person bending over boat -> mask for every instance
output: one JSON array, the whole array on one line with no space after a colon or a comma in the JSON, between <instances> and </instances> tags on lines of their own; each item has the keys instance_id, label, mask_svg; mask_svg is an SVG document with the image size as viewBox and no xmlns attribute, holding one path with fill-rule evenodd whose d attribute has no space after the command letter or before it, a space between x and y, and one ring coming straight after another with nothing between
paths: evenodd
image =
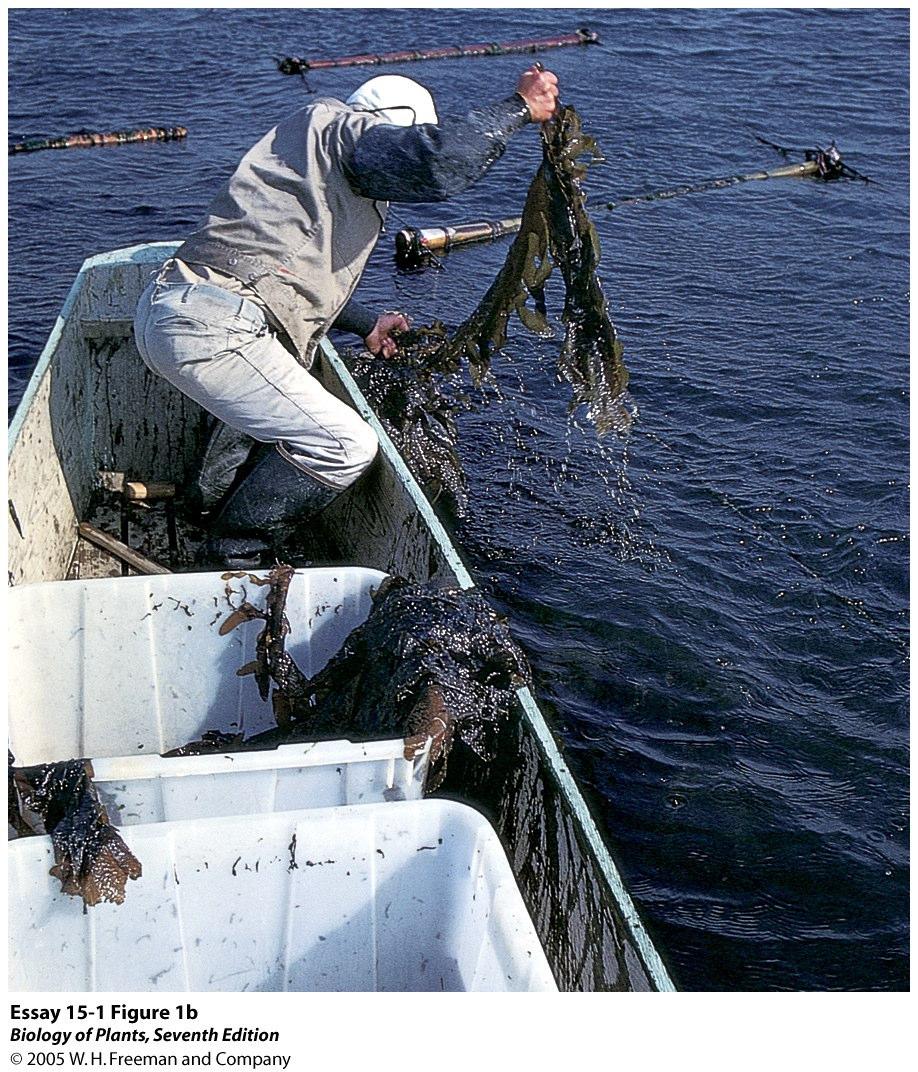
<instances>
[{"instance_id":1,"label":"person bending over boat","mask_svg":"<svg viewBox=\"0 0 918 1072\"><path fill-rule=\"evenodd\" d=\"M378 76L364 83L346 102L324 97L283 120L248 152L210 206L206 220L155 275L139 301L134 326L139 353L147 365L218 418L188 502L207 522L210 537L204 551L211 563L259 566L294 532L296 524L316 514L356 481L374 460L378 445L375 434L356 412L329 393L309 371L318 342L331 327L356 333L372 353L384 358L396 352L396 334L409 326L403 315L389 312L376 316L351 297L384 223L387 203L444 201L476 182L503 153L509 137L526 124L550 119L559 96L555 75L534 65L520 76L514 96L459 118L438 119L433 99L425 87L403 76ZM253 449L253 440L275 449Z\"/></svg>"}]
</instances>

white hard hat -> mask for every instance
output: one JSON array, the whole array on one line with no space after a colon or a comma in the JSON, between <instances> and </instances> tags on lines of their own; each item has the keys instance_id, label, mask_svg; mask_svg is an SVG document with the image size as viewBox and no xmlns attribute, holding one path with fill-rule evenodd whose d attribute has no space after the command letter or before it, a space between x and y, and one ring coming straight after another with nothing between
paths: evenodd
<instances>
[{"instance_id":1,"label":"white hard hat","mask_svg":"<svg viewBox=\"0 0 918 1072\"><path fill-rule=\"evenodd\" d=\"M372 78L361 85L346 101L349 106L376 113L393 125L410 126L417 124L438 124L438 119L433 99L429 91L422 85L406 77L398 75L384 75Z\"/></svg>"}]
</instances>

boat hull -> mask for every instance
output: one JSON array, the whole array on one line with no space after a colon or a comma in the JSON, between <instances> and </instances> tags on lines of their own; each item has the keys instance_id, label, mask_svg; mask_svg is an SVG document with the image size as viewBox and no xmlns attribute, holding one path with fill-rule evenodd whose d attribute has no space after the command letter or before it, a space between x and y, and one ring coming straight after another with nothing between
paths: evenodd
<instances>
[{"instance_id":1,"label":"boat hull","mask_svg":"<svg viewBox=\"0 0 918 1072\"><path fill-rule=\"evenodd\" d=\"M126 472L151 481L184 483L200 453L210 420L201 409L147 369L137 353L131 328L134 306L151 273L178 246L162 242L108 253L87 260L72 288L10 428L9 481L9 570L12 584L65 579L73 558L77 524L86 516L102 471ZM497 829L561 990L671 990L674 986L636 911L580 791L530 690L522 689L518 716L502 725L496 760L487 764L457 744L450 756L448 775L438 794L463 799L485 813ZM335 503L325 518L343 561L410 578L466 588L474 582L460 555L331 344L324 341L315 371L327 387L365 416L380 438L379 461L359 484Z\"/></svg>"}]
</instances>

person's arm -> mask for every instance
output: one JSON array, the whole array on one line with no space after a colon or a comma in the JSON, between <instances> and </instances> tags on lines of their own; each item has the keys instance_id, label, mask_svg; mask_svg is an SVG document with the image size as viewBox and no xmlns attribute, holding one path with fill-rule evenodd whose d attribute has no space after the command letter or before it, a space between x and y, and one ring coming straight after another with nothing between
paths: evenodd
<instances>
[{"instance_id":1,"label":"person's arm","mask_svg":"<svg viewBox=\"0 0 918 1072\"><path fill-rule=\"evenodd\" d=\"M397 351L397 344L394 336L409 329L409 323L402 313L388 312L377 315L352 297L341 311L332 325L334 329L352 333L359 336L364 342L370 352L377 356L392 357Z\"/></svg>"},{"instance_id":2,"label":"person's arm","mask_svg":"<svg viewBox=\"0 0 918 1072\"><path fill-rule=\"evenodd\" d=\"M441 123L402 127L386 124L375 125L361 137L348 164L348 178L353 189L362 196L378 200L410 203L442 201L454 196L478 180L503 153L510 136L529 122L543 121L551 116L557 100L557 78L550 72L530 68L520 78L516 93L506 100L471 112L463 118L446 118Z\"/></svg>"},{"instance_id":3,"label":"person's arm","mask_svg":"<svg viewBox=\"0 0 918 1072\"><path fill-rule=\"evenodd\" d=\"M377 316L355 298L351 298L343 308L333 323L332 328L357 335L363 339L370 335L376 324Z\"/></svg>"},{"instance_id":4,"label":"person's arm","mask_svg":"<svg viewBox=\"0 0 918 1072\"><path fill-rule=\"evenodd\" d=\"M446 118L439 125L425 124L406 127L383 124L370 128L359 140L351 164L350 185L359 195L377 200L408 203L443 201L459 193L478 179L503 153L510 135L530 121L528 109L522 98L514 97L495 105L473 111L463 118Z\"/></svg>"}]
</instances>

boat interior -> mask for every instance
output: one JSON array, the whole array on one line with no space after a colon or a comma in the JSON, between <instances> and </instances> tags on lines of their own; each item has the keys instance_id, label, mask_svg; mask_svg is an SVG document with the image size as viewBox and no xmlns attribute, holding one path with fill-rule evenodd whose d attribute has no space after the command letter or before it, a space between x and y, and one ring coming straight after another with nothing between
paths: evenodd
<instances>
[{"instance_id":1,"label":"boat interior","mask_svg":"<svg viewBox=\"0 0 918 1072\"><path fill-rule=\"evenodd\" d=\"M162 497L155 489L181 489L194 472L214 419L143 364L133 340L132 311L151 271L174 247L160 244L135 248L126 259L104 255L87 263L69 296L10 430L9 489L9 571L11 583L125 575L132 572L192 571L204 532L186 517L170 493ZM385 435L334 349L326 343L317 358L315 370L328 388L360 409L386 443L369 473L322 515L322 522L303 535L299 565L357 563L423 581L434 578L466 587L472 583L431 509ZM128 498L126 486L138 484L154 489L151 497Z\"/></svg>"}]
</instances>

